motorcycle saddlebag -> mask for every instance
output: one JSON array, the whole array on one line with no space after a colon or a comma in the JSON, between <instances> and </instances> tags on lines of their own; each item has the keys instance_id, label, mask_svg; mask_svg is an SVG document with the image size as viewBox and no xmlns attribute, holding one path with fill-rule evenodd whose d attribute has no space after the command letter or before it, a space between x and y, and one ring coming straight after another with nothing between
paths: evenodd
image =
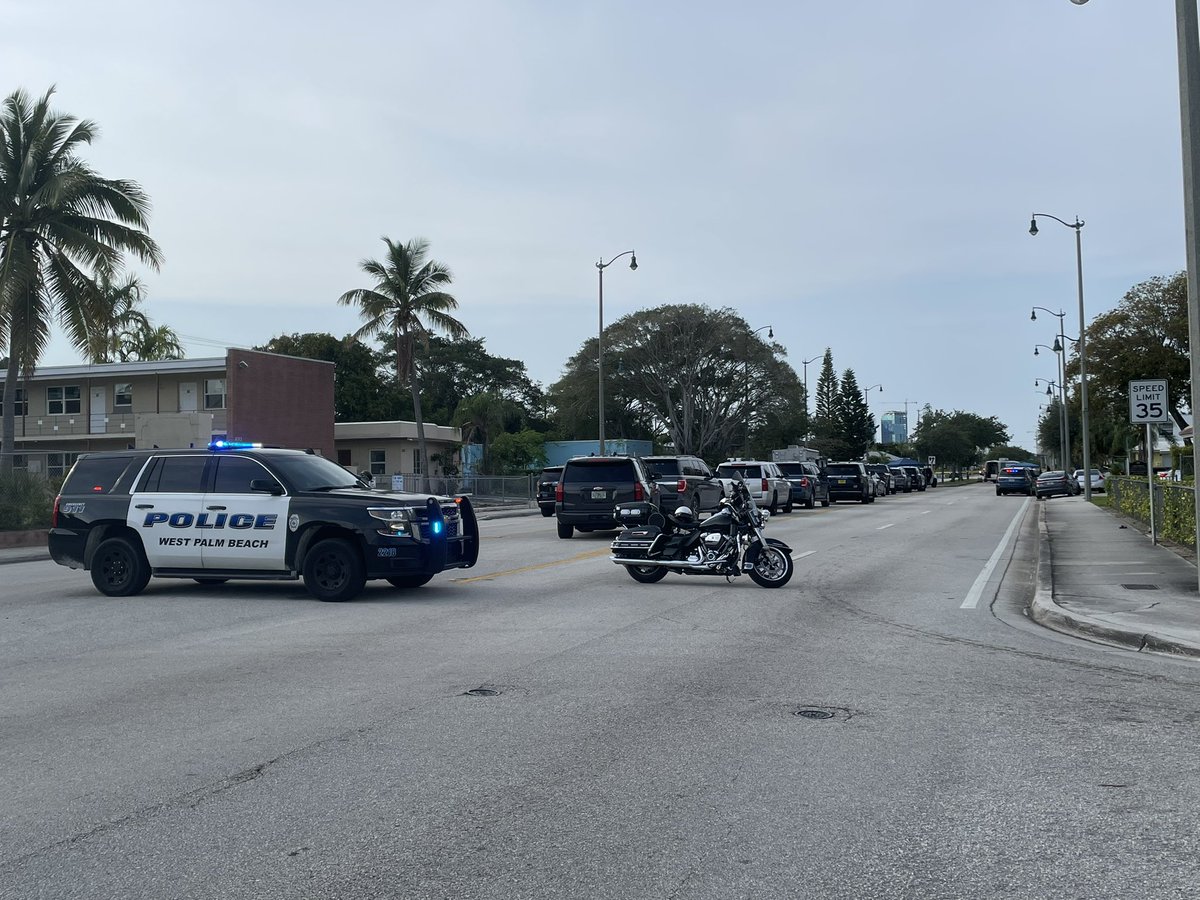
<instances>
[{"instance_id":1,"label":"motorcycle saddlebag","mask_svg":"<svg viewBox=\"0 0 1200 900\"><path fill-rule=\"evenodd\" d=\"M661 518L661 514L654 503L638 501L617 504L615 511L615 519L618 524L628 528L645 525L652 523L652 517L657 516ZM661 525L662 521L654 521L654 525Z\"/></svg>"},{"instance_id":2,"label":"motorcycle saddlebag","mask_svg":"<svg viewBox=\"0 0 1200 900\"><path fill-rule=\"evenodd\" d=\"M658 555L658 551L665 537L659 527L651 525L646 525L627 529L619 534L612 543L611 548L614 555L626 559L647 559Z\"/></svg>"}]
</instances>

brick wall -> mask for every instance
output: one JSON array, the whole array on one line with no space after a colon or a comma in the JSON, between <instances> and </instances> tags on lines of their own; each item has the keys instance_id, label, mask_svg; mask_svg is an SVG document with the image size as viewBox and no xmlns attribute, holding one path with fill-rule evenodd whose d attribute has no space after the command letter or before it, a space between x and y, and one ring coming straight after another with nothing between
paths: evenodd
<instances>
[{"instance_id":1,"label":"brick wall","mask_svg":"<svg viewBox=\"0 0 1200 900\"><path fill-rule=\"evenodd\" d=\"M228 418L227 435L230 440L260 441L264 444L303 449L310 447L330 459L336 459L334 440L334 365L328 362L232 348L227 355L227 394Z\"/></svg>"}]
</instances>

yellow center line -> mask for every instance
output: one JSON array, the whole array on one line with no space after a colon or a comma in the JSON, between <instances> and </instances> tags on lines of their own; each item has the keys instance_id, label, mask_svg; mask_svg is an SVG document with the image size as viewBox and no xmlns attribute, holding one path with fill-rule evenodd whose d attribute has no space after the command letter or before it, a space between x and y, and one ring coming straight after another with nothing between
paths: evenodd
<instances>
[{"instance_id":1,"label":"yellow center line","mask_svg":"<svg viewBox=\"0 0 1200 900\"><path fill-rule=\"evenodd\" d=\"M541 563L472 577L451 579L455 583L470 583L495 579L500 577L549 568L577 561L597 558L611 554L611 548L605 547L597 550L587 551L565 559Z\"/></svg>"}]
</instances>

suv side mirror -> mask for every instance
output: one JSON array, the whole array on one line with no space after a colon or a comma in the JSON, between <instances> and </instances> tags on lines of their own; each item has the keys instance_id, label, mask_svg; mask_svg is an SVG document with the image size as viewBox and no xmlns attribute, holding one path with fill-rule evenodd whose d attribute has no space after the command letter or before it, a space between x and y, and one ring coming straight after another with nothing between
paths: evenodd
<instances>
[{"instance_id":1,"label":"suv side mirror","mask_svg":"<svg viewBox=\"0 0 1200 900\"><path fill-rule=\"evenodd\" d=\"M273 496L281 496L284 492L283 487L276 481L272 479L253 479L250 483L250 490L257 492L266 492Z\"/></svg>"}]
</instances>

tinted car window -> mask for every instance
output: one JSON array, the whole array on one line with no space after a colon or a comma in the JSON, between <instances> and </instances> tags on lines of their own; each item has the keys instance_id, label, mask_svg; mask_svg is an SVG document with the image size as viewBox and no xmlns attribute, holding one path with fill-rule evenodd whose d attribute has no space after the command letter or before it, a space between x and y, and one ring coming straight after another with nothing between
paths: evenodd
<instances>
[{"instance_id":1,"label":"tinted car window","mask_svg":"<svg viewBox=\"0 0 1200 900\"><path fill-rule=\"evenodd\" d=\"M335 463L322 457L314 455L289 455L271 456L270 464L280 471L296 491L309 491L326 488L339 487L362 487L355 478Z\"/></svg>"},{"instance_id":2,"label":"tinted car window","mask_svg":"<svg viewBox=\"0 0 1200 900\"><path fill-rule=\"evenodd\" d=\"M643 463L650 478L657 478L673 477L681 474L681 465L679 460L663 460L643 459Z\"/></svg>"},{"instance_id":3,"label":"tinted car window","mask_svg":"<svg viewBox=\"0 0 1200 900\"><path fill-rule=\"evenodd\" d=\"M602 460L594 462L581 460L572 463L565 468L562 479L564 484L585 482L592 484L628 483L637 480L632 463L626 460Z\"/></svg>"},{"instance_id":4,"label":"tinted car window","mask_svg":"<svg viewBox=\"0 0 1200 900\"><path fill-rule=\"evenodd\" d=\"M861 475L862 471L858 466L841 464L831 464L826 467L826 471L828 475L844 476L851 475Z\"/></svg>"},{"instance_id":5,"label":"tinted car window","mask_svg":"<svg viewBox=\"0 0 1200 900\"><path fill-rule=\"evenodd\" d=\"M82 494L86 493L103 494L112 491L121 475L129 465L134 457L128 456L115 457L83 458L77 461L62 488L62 493Z\"/></svg>"},{"instance_id":6,"label":"tinted car window","mask_svg":"<svg viewBox=\"0 0 1200 900\"><path fill-rule=\"evenodd\" d=\"M763 477L761 467L757 465L750 465L742 466L734 464L723 464L718 467L717 474L722 477L731 478L736 478L740 476L744 478L759 478Z\"/></svg>"},{"instance_id":7,"label":"tinted car window","mask_svg":"<svg viewBox=\"0 0 1200 900\"><path fill-rule=\"evenodd\" d=\"M253 460L242 457L222 457L217 460L217 471L213 490L217 493L251 493L250 482L255 479L268 479L276 481L260 464Z\"/></svg>"},{"instance_id":8,"label":"tinted car window","mask_svg":"<svg viewBox=\"0 0 1200 900\"><path fill-rule=\"evenodd\" d=\"M156 460L146 479L142 489L149 492L167 492L195 493L203 491L203 474L208 459L203 456L163 456Z\"/></svg>"}]
</instances>

